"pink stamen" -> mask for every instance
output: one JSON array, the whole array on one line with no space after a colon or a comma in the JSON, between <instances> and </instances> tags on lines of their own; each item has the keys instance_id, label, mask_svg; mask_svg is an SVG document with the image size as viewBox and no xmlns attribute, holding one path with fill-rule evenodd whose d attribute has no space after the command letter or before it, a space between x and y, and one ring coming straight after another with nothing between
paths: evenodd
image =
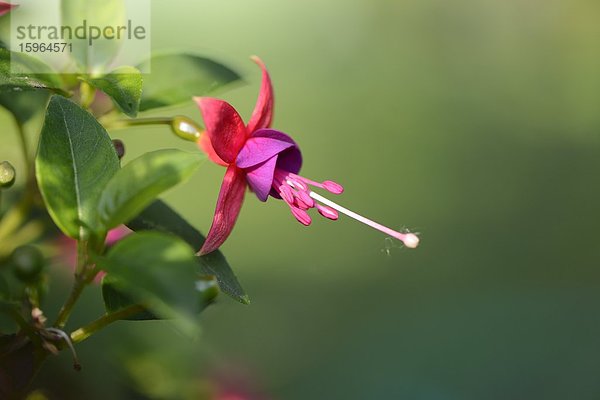
<instances>
[{"instance_id":1,"label":"pink stamen","mask_svg":"<svg viewBox=\"0 0 600 400\"><path fill-rule=\"evenodd\" d=\"M327 218L331 220L336 220L339 218L339 214L333 209L327 206L323 206L323 205L316 203L316 207L319 213L326 218Z\"/></svg>"},{"instance_id":2,"label":"pink stamen","mask_svg":"<svg viewBox=\"0 0 600 400\"><path fill-rule=\"evenodd\" d=\"M279 186L279 193L284 201L289 204L293 204L294 202L294 194L293 189L289 186L283 184Z\"/></svg>"},{"instance_id":3,"label":"pink stamen","mask_svg":"<svg viewBox=\"0 0 600 400\"><path fill-rule=\"evenodd\" d=\"M308 210L313 207L309 207L308 204L307 204L300 199L298 198L296 198L294 204L296 206L302 210L308 211L306 210Z\"/></svg>"},{"instance_id":4,"label":"pink stamen","mask_svg":"<svg viewBox=\"0 0 600 400\"><path fill-rule=\"evenodd\" d=\"M300 180L291 179L287 179L286 182L287 183L294 188L300 191L307 191L309 190L308 185Z\"/></svg>"},{"instance_id":5,"label":"pink stamen","mask_svg":"<svg viewBox=\"0 0 600 400\"><path fill-rule=\"evenodd\" d=\"M324 181L323 183L323 187L328 191L333 194L337 194L336 195L340 194L344 192L344 188L342 186L335 182L331 181Z\"/></svg>"},{"instance_id":6,"label":"pink stamen","mask_svg":"<svg viewBox=\"0 0 600 400\"><path fill-rule=\"evenodd\" d=\"M344 189L341 185L333 181L328 180L321 183L305 178L295 174L289 174L290 177L297 181L300 181L315 187L324 189L328 191L333 194L339 194L343 193Z\"/></svg>"},{"instance_id":7,"label":"pink stamen","mask_svg":"<svg viewBox=\"0 0 600 400\"><path fill-rule=\"evenodd\" d=\"M292 213L297 220L302 224L306 226L308 226L311 224L312 220L311 218L306 211L300 209L292 206L293 207L290 207Z\"/></svg>"},{"instance_id":8,"label":"pink stamen","mask_svg":"<svg viewBox=\"0 0 600 400\"><path fill-rule=\"evenodd\" d=\"M296 194L298 200L299 200L303 203L309 208L313 208L315 206L315 202L306 191L298 191Z\"/></svg>"},{"instance_id":9,"label":"pink stamen","mask_svg":"<svg viewBox=\"0 0 600 400\"><path fill-rule=\"evenodd\" d=\"M334 194L341 194L345 189L339 184L329 180L319 183L295 174L290 173L280 170L276 170L274 176L273 187L277 189L283 199L290 207L291 212L298 221L304 225L310 225L312 220L306 211L315 207L322 216L331 220L337 220L339 216L338 212L342 213L352 218L403 242L406 247L411 248L415 248L419 245L419 240L418 236L412 233L406 233L398 232L347 209L316 193L311 190L308 185L326 190Z\"/></svg>"}]
</instances>

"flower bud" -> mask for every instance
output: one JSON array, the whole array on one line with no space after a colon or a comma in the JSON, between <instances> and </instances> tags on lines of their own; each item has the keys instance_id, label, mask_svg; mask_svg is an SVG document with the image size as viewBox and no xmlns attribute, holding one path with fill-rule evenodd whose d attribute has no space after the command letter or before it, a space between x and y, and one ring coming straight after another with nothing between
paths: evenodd
<instances>
[{"instance_id":1,"label":"flower bud","mask_svg":"<svg viewBox=\"0 0 600 400\"><path fill-rule=\"evenodd\" d=\"M31 245L25 245L19 247L12 252L11 259L15 276L20 280L26 282L31 282L36 281L44 266L44 257L40 250L36 247Z\"/></svg>"},{"instance_id":2,"label":"flower bud","mask_svg":"<svg viewBox=\"0 0 600 400\"><path fill-rule=\"evenodd\" d=\"M200 305L202 309L207 306L215 300L219 293L219 288L215 276L201 276L195 283L196 291L200 293L201 301Z\"/></svg>"},{"instance_id":3,"label":"flower bud","mask_svg":"<svg viewBox=\"0 0 600 400\"><path fill-rule=\"evenodd\" d=\"M190 119L184 116L175 116L171 123L171 128L173 132L179 137L185 140L193 142L197 142L201 135L204 130L200 126Z\"/></svg>"},{"instance_id":4,"label":"flower bud","mask_svg":"<svg viewBox=\"0 0 600 400\"><path fill-rule=\"evenodd\" d=\"M125 153L125 147L124 142L118 139L113 139L112 142L116 152L119 159L120 160L124 157Z\"/></svg>"},{"instance_id":5,"label":"flower bud","mask_svg":"<svg viewBox=\"0 0 600 400\"><path fill-rule=\"evenodd\" d=\"M0 163L0 188L9 188L15 183L16 173L14 167L8 161L4 161Z\"/></svg>"}]
</instances>

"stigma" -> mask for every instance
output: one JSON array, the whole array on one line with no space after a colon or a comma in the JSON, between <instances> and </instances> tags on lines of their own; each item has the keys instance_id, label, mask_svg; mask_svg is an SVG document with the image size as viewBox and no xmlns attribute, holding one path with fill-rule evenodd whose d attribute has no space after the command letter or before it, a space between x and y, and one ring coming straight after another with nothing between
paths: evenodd
<instances>
[{"instance_id":1,"label":"stigma","mask_svg":"<svg viewBox=\"0 0 600 400\"><path fill-rule=\"evenodd\" d=\"M419 244L419 239L416 234L408 232L399 232L385 226L356 213L344 207L313 191L312 188L318 188L335 195L343 194L344 188L339 184L332 181L317 182L276 168L274 176L272 187L280 196L290 208L292 215L302 224L306 226L312 224L312 219L307 211L315 207L319 214L324 217L331 220L337 220L340 213L352 218L362 223L401 241L408 248L416 248Z\"/></svg>"}]
</instances>

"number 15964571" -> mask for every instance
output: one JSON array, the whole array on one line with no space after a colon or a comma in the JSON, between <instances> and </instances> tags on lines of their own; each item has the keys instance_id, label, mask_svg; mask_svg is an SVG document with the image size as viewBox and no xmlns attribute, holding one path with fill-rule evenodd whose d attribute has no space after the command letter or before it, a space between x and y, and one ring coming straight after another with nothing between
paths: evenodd
<instances>
[{"instance_id":1,"label":"number 15964571","mask_svg":"<svg viewBox=\"0 0 600 400\"><path fill-rule=\"evenodd\" d=\"M67 52L71 53L73 49L71 43L67 43L63 42L64 43L20 43L19 48L22 53L63 53Z\"/></svg>"}]
</instances>

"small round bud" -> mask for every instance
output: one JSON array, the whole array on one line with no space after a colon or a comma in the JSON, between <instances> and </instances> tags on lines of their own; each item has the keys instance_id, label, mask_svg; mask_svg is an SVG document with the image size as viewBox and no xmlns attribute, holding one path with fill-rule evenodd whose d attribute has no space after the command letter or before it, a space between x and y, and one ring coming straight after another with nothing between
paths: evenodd
<instances>
[{"instance_id":1,"label":"small round bud","mask_svg":"<svg viewBox=\"0 0 600 400\"><path fill-rule=\"evenodd\" d=\"M198 279L195 283L196 289L201 295L201 308L203 308L215 300L219 293L219 288L216 279L212 276L203 276Z\"/></svg>"},{"instance_id":2,"label":"small round bud","mask_svg":"<svg viewBox=\"0 0 600 400\"><path fill-rule=\"evenodd\" d=\"M419 244L420 241L417 235L410 233L406 234L405 233L403 240L402 240L404 244L407 248L412 248L412 249L416 248Z\"/></svg>"},{"instance_id":3,"label":"small round bud","mask_svg":"<svg viewBox=\"0 0 600 400\"><path fill-rule=\"evenodd\" d=\"M120 160L124 157L125 153L125 147L124 142L118 139L113 139L112 142L116 152L119 159Z\"/></svg>"},{"instance_id":4,"label":"small round bud","mask_svg":"<svg viewBox=\"0 0 600 400\"><path fill-rule=\"evenodd\" d=\"M185 140L193 142L197 142L201 135L204 130L200 126L190 119L184 116L175 116L171 123L171 128L173 132L179 137Z\"/></svg>"},{"instance_id":5,"label":"small round bud","mask_svg":"<svg viewBox=\"0 0 600 400\"><path fill-rule=\"evenodd\" d=\"M0 163L0 188L10 188L14 184L16 177L16 172L13 166L9 162L5 161Z\"/></svg>"},{"instance_id":6,"label":"small round bud","mask_svg":"<svg viewBox=\"0 0 600 400\"><path fill-rule=\"evenodd\" d=\"M14 270L13 270L16 277L21 280L27 282L31 282L37 280L38 277L44 266L44 257L40 250L36 247L31 245L25 245L19 247L12 252L11 259Z\"/></svg>"}]
</instances>

